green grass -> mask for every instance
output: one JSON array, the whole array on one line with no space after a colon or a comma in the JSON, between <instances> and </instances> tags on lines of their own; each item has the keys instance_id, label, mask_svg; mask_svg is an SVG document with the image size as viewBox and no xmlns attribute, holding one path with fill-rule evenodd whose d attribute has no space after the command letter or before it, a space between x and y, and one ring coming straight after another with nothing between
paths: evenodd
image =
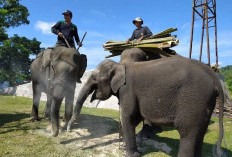
<instances>
[{"instance_id":1,"label":"green grass","mask_svg":"<svg viewBox=\"0 0 232 157\"><path fill-rule=\"evenodd\" d=\"M97 154L102 153L98 150L94 149L88 149L84 150L78 149L73 149L70 147L61 144L61 139L41 134L38 134L38 131L47 127L48 123L46 120L34 123L30 122L30 115L32 104L32 99L20 97L8 96L0 96L0 156L23 156L21 157L29 156L38 156L42 157L47 156L91 156L96 153ZM165 143L172 148L171 154L166 154L166 153L147 145L143 144L141 147L146 147L145 151L142 155L146 157L164 157L177 156L179 143L179 135L177 131L171 128L165 127L163 132L153 137L156 141ZM104 119L113 119L112 124L110 120L106 122L113 126L108 134L118 132L118 123L119 115L117 111L103 109L89 108L84 107L81 113L83 115L91 115L92 117ZM204 157L208 157L212 156L212 147L216 142L218 138L218 130L219 130L217 118L212 118L206 135L204 140L203 155ZM225 118L224 121L225 134L228 150L229 156L232 156L232 119ZM45 104L43 101L40 105L40 116L42 116L42 111L44 110ZM141 123L136 129L137 133L141 129L142 125ZM61 110L61 115L63 115L64 109L63 104ZM108 154L107 156L113 156Z\"/></svg>"}]
</instances>

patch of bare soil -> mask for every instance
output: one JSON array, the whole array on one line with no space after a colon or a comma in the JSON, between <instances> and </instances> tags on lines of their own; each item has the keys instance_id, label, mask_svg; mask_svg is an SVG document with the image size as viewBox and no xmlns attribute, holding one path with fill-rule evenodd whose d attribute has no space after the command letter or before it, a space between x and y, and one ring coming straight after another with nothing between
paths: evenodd
<instances>
[{"instance_id":1,"label":"patch of bare soil","mask_svg":"<svg viewBox=\"0 0 232 157\"><path fill-rule=\"evenodd\" d=\"M82 114L79 118L77 123L74 124L70 133L67 133L66 130L62 130L58 136L59 140L61 145L65 146L66 149L75 150L84 150L82 151L88 150L88 156L102 157L106 157L110 156L114 157L123 156L125 155L125 148L121 138L120 140L118 130L119 123L111 118L88 115ZM144 152L147 146L154 147L154 149L162 150L168 154L173 150L166 144L152 140L148 140L140 141L138 138L137 141L138 148L140 152ZM40 130L38 133L43 135L49 138L51 137L51 130L49 126L46 130Z\"/></svg>"}]
</instances>

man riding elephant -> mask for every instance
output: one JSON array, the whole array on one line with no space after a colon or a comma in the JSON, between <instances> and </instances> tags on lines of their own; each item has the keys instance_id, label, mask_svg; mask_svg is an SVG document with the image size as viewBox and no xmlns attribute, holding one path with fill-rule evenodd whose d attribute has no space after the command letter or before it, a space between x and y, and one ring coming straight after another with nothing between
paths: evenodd
<instances>
[{"instance_id":1,"label":"man riding elephant","mask_svg":"<svg viewBox=\"0 0 232 157\"><path fill-rule=\"evenodd\" d=\"M73 108L73 103L75 90L76 86L76 82L81 82L80 80L86 68L87 64L87 60L86 55L82 55L75 49L74 38L79 46L83 46L79 39L77 31L77 27L71 23L72 13L68 10L63 13L65 21L60 21L52 27L52 32L58 35L58 40L55 48L50 48L46 49L37 55L37 56L30 66L31 75L33 92L33 104L32 108L31 121L39 120L39 104L42 91L47 95L47 102L46 106L45 117L49 119L51 123L52 127L52 135L57 136L59 132L59 112L61 104L65 97L65 112L63 120L65 125L69 120L72 114Z\"/></svg>"},{"instance_id":2,"label":"man riding elephant","mask_svg":"<svg viewBox=\"0 0 232 157\"><path fill-rule=\"evenodd\" d=\"M132 21L136 28L133 32L132 36L125 42L129 43L131 41L136 40L140 42L144 39L149 37L153 34L147 26L142 27L143 23L143 22L142 18L138 17ZM134 49L130 50L125 50L130 52L129 53L127 52L123 54L122 52L122 54L120 63L125 63L137 61L144 61L148 59L146 58L151 58L148 54L140 52L138 53L137 51L133 51ZM153 125L149 122L150 121L144 120L144 123L143 128L138 135L139 137L144 139L149 138L150 138L154 131L157 132L161 132L162 130L162 128L156 125L151 126ZM153 54L152 54L152 58L160 58L155 56L158 56ZM139 59L136 58L138 57ZM139 58L140 57L142 58Z\"/></svg>"},{"instance_id":3,"label":"man riding elephant","mask_svg":"<svg viewBox=\"0 0 232 157\"><path fill-rule=\"evenodd\" d=\"M78 44L81 48L82 44L80 41L78 33L77 26L75 25L71 22L72 16L72 12L68 10L67 10L61 14L65 16L64 17L65 21L60 21L55 24L51 29L51 30L54 34L58 35L57 47L58 46L67 46L68 48L67 42L66 44L65 39L67 39L68 43L70 46L75 48L75 46L74 42L73 37L75 38L77 44Z\"/></svg>"},{"instance_id":4,"label":"man riding elephant","mask_svg":"<svg viewBox=\"0 0 232 157\"><path fill-rule=\"evenodd\" d=\"M142 40L151 36L152 34L152 33L148 27L146 26L142 27L143 21L140 17L138 17L133 20L133 24L137 27L133 32L132 36L127 41L128 44L130 40L131 41L136 40L140 42Z\"/></svg>"},{"instance_id":5,"label":"man riding elephant","mask_svg":"<svg viewBox=\"0 0 232 157\"><path fill-rule=\"evenodd\" d=\"M51 29L52 33L58 35L57 42L55 48L58 47L63 46L68 47L75 48L74 37L77 44L80 48L82 45L82 44L80 41L78 33L77 26L71 22L72 18L72 13L70 10L67 10L61 14L64 15L64 21L62 20L57 22ZM87 62L86 57L85 55L81 54L81 64L79 75L77 78L77 82L80 83L81 83L80 77L81 78L85 70Z\"/></svg>"}]
</instances>

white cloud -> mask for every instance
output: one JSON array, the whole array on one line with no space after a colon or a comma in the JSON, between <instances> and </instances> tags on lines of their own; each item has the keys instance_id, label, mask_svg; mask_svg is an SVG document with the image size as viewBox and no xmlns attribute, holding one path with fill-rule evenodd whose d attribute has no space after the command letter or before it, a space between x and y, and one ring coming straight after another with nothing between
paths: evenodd
<instances>
[{"instance_id":1,"label":"white cloud","mask_svg":"<svg viewBox=\"0 0 232 157\"><path fill-rule=\"evenodd\" d=\"M55 26L55 22L51 22L37 21L35 25L35 29L40 30L41 30L43 34L51 34L51 28L54 24Z\"/></svg>"}]
</instances>

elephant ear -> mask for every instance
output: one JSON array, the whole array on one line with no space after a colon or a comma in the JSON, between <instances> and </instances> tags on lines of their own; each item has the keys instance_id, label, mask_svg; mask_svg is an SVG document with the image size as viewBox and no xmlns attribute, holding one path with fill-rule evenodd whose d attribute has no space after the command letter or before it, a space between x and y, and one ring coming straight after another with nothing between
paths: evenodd
<instances>
[{"instance_id":1,"label":"elephant ear","mask_svg":"<svg viewBox=\"0 0 232 157\"><path fill-rule=\"evenodd\" d=\"M114 71L112 78L110 82L111 87L113 92L116 93L117 93L117 92L122 85L125 84L126 80L125 67L125 66L120 64L118 65L117 65L113 68L115 68Z\"/></svg>"}]
</instances>

